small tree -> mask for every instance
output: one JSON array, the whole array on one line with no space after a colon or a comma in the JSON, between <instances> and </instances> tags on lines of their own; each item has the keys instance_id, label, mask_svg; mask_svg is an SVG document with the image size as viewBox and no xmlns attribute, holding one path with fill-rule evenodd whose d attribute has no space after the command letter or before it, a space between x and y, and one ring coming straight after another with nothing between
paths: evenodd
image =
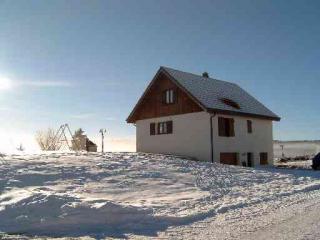
<instances>
[{"instance_id":1,"label":"small tree","mask_svg":"<svg viewBox=\"0 0 320 240\"><path fill-rule=\"evenodd\" d=\"M208 78L209 78L209 76L208 72L203 72L202 75L203 77Z\"/></svg>"},{"instance_id":2,"label":"small tree","mask_svg":"<svg viewBox=\"0 0 320 240\"><path fill-rule=\"evenodd\" d=\"M45 130L41 130L36 133L36 140L40 147L42 151L55 151L60 149L61 147L61 143L56 141L55 142L54 136L55 138L55 130L51 128L49 128Z\"/></svg>"},{"instance_id":3,"label":"small tree","mask_svg":"<svg viewBox=\"0 0 320 240\"><path fill-rule=\"evenodd\" d=\"M80 128L76 130L74 134L75 139L77 137L78 137L82 136L84 132L82 129L83 128Z\"/></svg>"},{"instance_id":4,"label":"small tree","mask_svg":"<svg viewBox=\"0 0 320 240\"><path fill-rule=\"evenodd\" d=\"M84 135L84 130L83 132L82 128L77 129L74 133L72 143L72 149L76 151L82 150L85 149L86 145L85 139L86 141L86 139Z\"/></svg>"}]
</instances>

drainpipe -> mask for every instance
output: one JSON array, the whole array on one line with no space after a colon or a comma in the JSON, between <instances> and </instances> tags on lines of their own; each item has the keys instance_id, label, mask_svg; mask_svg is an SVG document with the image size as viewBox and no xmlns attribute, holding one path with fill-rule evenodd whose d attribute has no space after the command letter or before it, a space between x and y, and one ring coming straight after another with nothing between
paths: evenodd
<instances>
[{"instance_id":1,"label":"drainpipe","mask_svg":"<svg viewBox=\"0 0 320 240\"><path fill-rule=\"evenodd\" d=\"M211 145L210 143L211 151L211 161L213 164L214 160L214 155L213 140L213 125L212 121L216 114L214 113L215 114L210 114L210 137Z\"/></svg>"}]
</instances>

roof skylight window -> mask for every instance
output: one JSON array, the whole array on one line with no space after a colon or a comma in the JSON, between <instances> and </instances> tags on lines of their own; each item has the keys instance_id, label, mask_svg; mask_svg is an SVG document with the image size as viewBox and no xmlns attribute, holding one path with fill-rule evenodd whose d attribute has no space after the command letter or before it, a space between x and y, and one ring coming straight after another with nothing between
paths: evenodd
<instances>
[{"instance_id":1,"label":"roof skylight window","mask_svg":"<svg viewBox=\"0 0 320 240\"><path fill-rule=\"evenodd\" d=\"M221 98L220 100L225 104L234 108L239 109L240 109L240 105L236 102L230 99L226 98Z\"/></svg>"}]
</instances>

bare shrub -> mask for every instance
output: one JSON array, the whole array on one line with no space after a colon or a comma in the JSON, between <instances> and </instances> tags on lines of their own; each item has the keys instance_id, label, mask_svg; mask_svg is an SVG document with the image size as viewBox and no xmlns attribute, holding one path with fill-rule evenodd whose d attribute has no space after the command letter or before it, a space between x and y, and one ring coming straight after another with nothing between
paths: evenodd
<instances>
[{"instance_id":1,"label":"bare shrub","mask_svg":"<svg viewBox=\"0 0 320 240\"><path fill-rule=\"evenodd\" d=\"M36 136L36 140L40 147L42 151L55 151L60 149L61 147L61 143L56 141L55 140L55 130L51 128L47 128L49 129L37 131Z\"/></svg>"}]
</instances>

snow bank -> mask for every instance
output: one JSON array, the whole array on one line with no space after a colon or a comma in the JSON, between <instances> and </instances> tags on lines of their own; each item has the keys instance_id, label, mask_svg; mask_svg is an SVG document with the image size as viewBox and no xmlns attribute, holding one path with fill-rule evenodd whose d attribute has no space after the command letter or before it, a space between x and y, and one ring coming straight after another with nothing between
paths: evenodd
<instances>
[{"instance_id":1,"label":"snow bank","mask_svg":"<svg viewBox=\"0 0 320 240\"><path fill-rule=\"evenodd\" d=\"M73 197L54 195L48 195L39 193L24 199L14 204L8 206L0 212L1 228L10 233L22 233L26 235L49 235L54 237L69 236L74 236L106 234L117 235L120 228L122 232L128 230L133 231L135 226L150 219L152 211L134 207L118 205L108 201L81 202L81 200Z\"/></svg>"},{"instance_id":2,"label":"snow bank","mask_svg":"<svg viewBox=\"0 0 320 240\"><path fill-rule=\"evenodd\" d=\"M276 169L271 167L261 168L247 168L191 161L171 156L136 153L108 153L104 154L66 153L53 153L49 154L27 155L22 156L14 155L4 156L0 166L0 231L9 233L58 237L63 236L90 236L99 237L110 236L123 237L133 234L149 236L157 236L158 232L166 229L171 226L185 225L227 212L234 209L242 208L256 204L266 203L272 205L284 197L300 193L306 193L320 189L320 176L318 172L303 170Z\"/></svg>"}]
</instances>

